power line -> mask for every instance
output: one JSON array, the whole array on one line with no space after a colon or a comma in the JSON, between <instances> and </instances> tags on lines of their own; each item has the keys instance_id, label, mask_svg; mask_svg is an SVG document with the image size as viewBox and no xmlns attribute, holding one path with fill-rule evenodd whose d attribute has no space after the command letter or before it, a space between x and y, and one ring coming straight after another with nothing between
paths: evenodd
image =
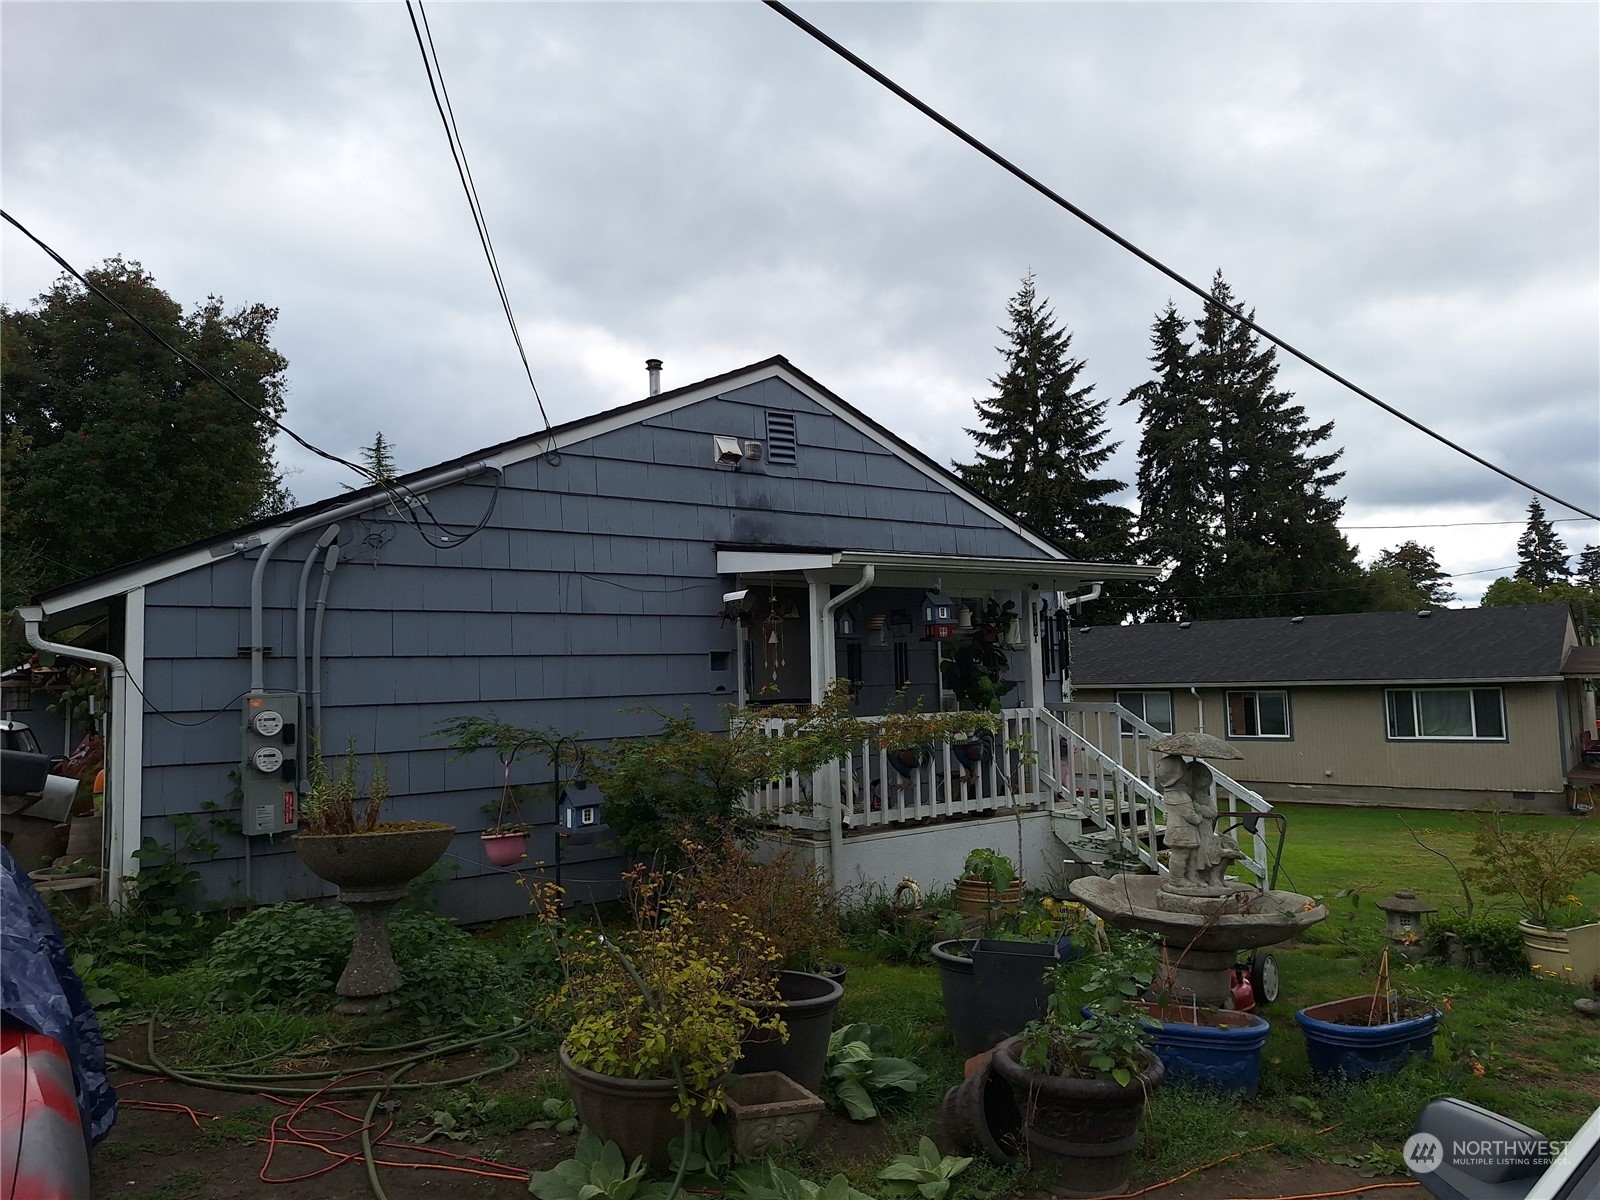
<instances>
[{"instance_id":1,"label":"power line","mask_svg":"<svg viewBox=\"0 0 1600 1200\"><path fill-rule=\"evenodd\" d=\"M1383 530L1449 528L1477 526L1493 526L1522 525L1526 524L1526 520L1516 519L1514 520L1446 522L1434 523L1390 525L1354 525L1338 524L1336 528L1348 530ZM1551 518L1550 523L1590 522L1594 518L1576 517L1574 518Z\"/></svg>"},{"instance_id":2,"label":"power line","mask_svg":"<svg viewBox=\"0 0 1600 1200\"><path fill-rule=\"evenodd\" d=\"M406 0L407 11L428 78L431 94L445 130L454 162L471 210L478 236L527 378L544 421L546 434L550 434L551 424L536 384L514 315L456 123L424 8L420 0L413 11L412 0Z\"/></svg>"},{"instance_id":3,"label":"power line","mask_svg":"<svg viewBox=\"0 0 1600 1200\"><path fill-rule=\"evenodd\" d=\"M371 471L311 444L275 417L247 399L209 369L178 348L104 289L81 273L52 248L5 211L0 209L0 216L33 242L64 270L89 290L130 320L140 329L191 368L218 386L227 394L305 449L322 458L350 469L371 482L382 483Z\"/></svg>"},{"instance_id":4,"label":"power line","mask_svg":"<svg viewBox=\"0 0 1600 1200\"><path fill-rule=\"evenodd\" d=\"M1046 198L1184 288L1307 365L1419 431L1507 479L1563 507L1599 521L1600 515L1563 499L1519 477L1462 446L1382 400L1263 327L1240 310L1217 302L1210 293L1116 232L1019 167L866 62L778 0L762 0L770 8L913 107Z\"/></svg>"}]
</instances>

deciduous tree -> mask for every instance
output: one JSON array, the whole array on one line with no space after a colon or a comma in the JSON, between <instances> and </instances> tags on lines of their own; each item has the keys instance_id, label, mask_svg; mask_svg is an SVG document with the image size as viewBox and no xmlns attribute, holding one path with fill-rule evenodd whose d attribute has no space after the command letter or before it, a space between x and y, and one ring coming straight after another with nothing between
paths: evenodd
<instances>
[{"instance_id":1,"label":"deciduous tree","mask_svg":"<svg viewBox=\"0 0 1600 1200\"><path fill-rule=\"evenodd\" d=\"M174 356L101 299L64 275L29 308L0 310L3 332L5 514L4 545L5 605L23 602L29 594L121 565L286 509L290 501L273 458L273 421L284 409L286 361L269 342L277 311L259 303L227 312L220 297L210 296L186 314L138 263L118 257L86 275L253 404L248 408Z\"/></svg>"},{"instance_id":2,"label":"deciduous tree","mask_svg":"<svg viewBox=\"0 0 1600 1200\"><path fill-rule=\"evenodd\" d=\"M1408 540L1395 547L1380 552L1374 559L1370 569L1372 574L1384 571L1398 571L1402 580L1413 590L1412 602L1396 605L1374 601L1369 607L1383 609L1433 607L1442 607L1455 599L1455 595L1431 548L1412 540Z\"/></svg>"}]
</instances>

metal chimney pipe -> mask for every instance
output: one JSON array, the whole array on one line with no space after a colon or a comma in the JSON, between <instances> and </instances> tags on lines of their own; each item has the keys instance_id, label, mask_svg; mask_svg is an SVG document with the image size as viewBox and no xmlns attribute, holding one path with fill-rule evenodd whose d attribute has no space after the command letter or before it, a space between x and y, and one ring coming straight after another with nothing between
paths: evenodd
<instances>
[{"instance_id":1,"label":"metal chimney pipe","mask_svg":"<svg viewBox=\"0 0 1600 1200\"><path fill-rule=\"evenodd\" d=\"M663 361L658 358L651 358L646 360L646 366L648 374L649 388L649 395L654 396L660 393L660 378Z\"/></svg>"}]
</instances>

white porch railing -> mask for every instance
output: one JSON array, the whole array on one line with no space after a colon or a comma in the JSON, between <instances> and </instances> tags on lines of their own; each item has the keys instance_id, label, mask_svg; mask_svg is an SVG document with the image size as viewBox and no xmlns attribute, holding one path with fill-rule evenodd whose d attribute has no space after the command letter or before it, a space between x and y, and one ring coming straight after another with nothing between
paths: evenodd
<instances>
[{"instance_id":1,"label":"white porch railing","mask_svg":"<svg viewBox=\"0 0 1600 1200\"><path fill-rule=\"evenodd\" d=\"M751 814L789 828L827 829L833 809L822 800L837 795L844 828L851 830L1031 807L1050 802L1032 750L1035 710L1015 709L1002 713L1002 731L901 752L888 751L866 738L843 758L809 774L796 773L747 795L746 808ZM784 736L784 724L776 721L769 726L771 736Z\"/></svg>"},{"instance_id":2,"label":"white porch railing","mask_svg":"<svg viewBox=\"0 0 1600 1200\"><path fill-rule=\"evenodd\" d=\"M1115 703L1071 703L1052 706L1043 717L1063 746L1064 769L1054 777L1059 795L1072 801L1096 826L1113 833L1122 827L1129 830L1124 847L1153 869L1166 872L1156 855L1155 831L1164 828L1165 808L1153 776L1157 755L1149 750L1151 743L1166 735ZM1269 879L1269 821L1259 816L1274 811L1261 796L1208 764L1213 774L1213 794L1219 816L1219 828L1235 837L1245 857L1237 867L1264 885ZM1129 805L1144 809L1127 816Z\"/></svg>"},{"instance_id":3,"label":"white porch railing","mask_svg":"<svg viewBox=\"0 0 1600 1200\"><path fill-rule=\"evenodd\" d=\"M752 815L783 827L827 831L836 811L846 831L1047 806L1061 814L1082 819L1123 859L1135 859L1153 872L1167 873L1160 856L1166 809L1153 775L1156 758L1148 746L1164 734L1116 704L1058 704L1047 709L1005 709L1001 732L967 741L943 743L904 755L884 750L868 738L839 760L811 773L796 773L748 794L745 807ZM1211 767L1220 828L1235 837L1244 856L1237 869L1264 883L1269 875L1268 822L1259 815L1273 810L1258 794ZM786 724L774 721L766 727L770 736L786 736ZM837 808L825 800L837 796Z\"/></svg>"}]
</instances>

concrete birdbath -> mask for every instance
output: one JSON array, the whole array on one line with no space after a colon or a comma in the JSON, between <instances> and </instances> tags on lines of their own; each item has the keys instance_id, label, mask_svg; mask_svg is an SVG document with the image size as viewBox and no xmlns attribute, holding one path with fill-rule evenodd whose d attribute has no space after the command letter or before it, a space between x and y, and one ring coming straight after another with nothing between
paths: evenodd
<instances>
[{"instance_id":1,"label":"concrete birdbath","mask_svg":"<svg viewBox=\"0 0 1600 1200\"><path fill-rule=\"evenodd\" d=\"M339 887L338 900L351 910L355 920L355 935L350 957L335 989L343 999L336 1009L348 1013L364 1013L383 1007L404 982L389 948L388 921L393 906L406 896L410 881L428 869L445 851L455 833L454 826L436 823L411 823L389 827L381 825L369 832L329 834L298 833L290 840L297 854L313 873Z\"/></svg>"},{"instance_id":2,"label":"concrete birdbath","mask_svg":"<svg viewBox=\"0 0 1600 1200\"><path fill-rule=\"evenodd\" d=\"M1153 932L1162 942L1166 961L1174 965L1177 996L1215 1007L1231 1007L1231 973L1240 952L1285 942L1327 916L1327 909L1306 896L1292 892L1259 888L1226 877L1227 866L1243 858L1232 836L1216 831L1217 813L1210 770L1202 759L1243 759L1243 755L1227 743L1204 733L1184 732L1154 741L1149 748L1160 756L1154 774L1164 800L1169 875L1120 874L1110 878L1088 877L1072 882L1071 893L1110 925Z\"/></svg>"}]
</instances>

